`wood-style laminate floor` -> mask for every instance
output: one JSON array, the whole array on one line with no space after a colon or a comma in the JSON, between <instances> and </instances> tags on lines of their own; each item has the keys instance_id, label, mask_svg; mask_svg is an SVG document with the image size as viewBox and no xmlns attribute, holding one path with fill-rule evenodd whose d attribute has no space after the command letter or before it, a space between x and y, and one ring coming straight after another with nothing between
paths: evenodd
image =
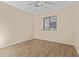
<instances>
[{"instance_id":1,"label":"wood-style laminate floor","mask_svg":"<svg viewBox=\"0 0 79 59\"><path fill-rule=\"evenodd\" d=\"M74 57L78 56L77 52L74 46L65 44L59 43L49 41L34 39L30 40L14 45L4 48L1 48L0 51L0 56L7 57L7 56L10 57Z\"/></svg>"}]
</instances>

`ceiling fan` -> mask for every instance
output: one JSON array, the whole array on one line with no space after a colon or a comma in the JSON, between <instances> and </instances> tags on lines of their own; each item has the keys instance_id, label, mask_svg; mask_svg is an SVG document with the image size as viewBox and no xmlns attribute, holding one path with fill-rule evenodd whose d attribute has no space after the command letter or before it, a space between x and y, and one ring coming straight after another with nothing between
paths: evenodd
<instances>
[{"instance_id":1,"label":"ceiling fan","mask_svg":"<svg viewBox=\"0 0 79 59\"><path fill-rule=\"evenodd\" d=\"M52 5L55 4L50 1L35 1L33 2L29 2L29 5L34 5L36 7L45 7L46 4Z\"/></svg>"}]
</instances>

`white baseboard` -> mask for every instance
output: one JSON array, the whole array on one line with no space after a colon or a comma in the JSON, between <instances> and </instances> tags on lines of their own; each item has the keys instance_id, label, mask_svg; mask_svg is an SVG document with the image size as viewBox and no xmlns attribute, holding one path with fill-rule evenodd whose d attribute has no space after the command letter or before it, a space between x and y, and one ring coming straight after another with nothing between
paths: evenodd
<instances>
[{"instance_id":1,"label":"white baseboard","mask_svg":"<svg viewBox=\"0 0 79 59\"><path fill-rule=\"evenodd\" d=\"M33 36L31 36L29 37L24 39L20 41L20 40L17 42L12 43L8 44L3 44L5 45L0 46L0 48L3 48L13 45L24 42L25 41L33 39Z\"/></svg>"}]
</instances>

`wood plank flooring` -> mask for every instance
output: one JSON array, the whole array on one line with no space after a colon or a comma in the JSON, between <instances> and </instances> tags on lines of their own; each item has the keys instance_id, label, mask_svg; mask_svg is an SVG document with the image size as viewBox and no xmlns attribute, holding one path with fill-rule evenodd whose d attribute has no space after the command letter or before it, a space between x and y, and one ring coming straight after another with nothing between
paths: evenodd
<instances>
[{"instance_id":1,"label":"wood plank flooring","mask_svg":"<svg viewBox=\"0 0 79 59\"><path fill-rule=\"evenodd\" d=\"M0 56L3 57L74 57L78 56L77 52L74 46L60 43L48 41L36 39L31 39L33 40L29 40L15 45L10 46L5 48L1 48L0 51Z\"/></svg>"}]
</instances>

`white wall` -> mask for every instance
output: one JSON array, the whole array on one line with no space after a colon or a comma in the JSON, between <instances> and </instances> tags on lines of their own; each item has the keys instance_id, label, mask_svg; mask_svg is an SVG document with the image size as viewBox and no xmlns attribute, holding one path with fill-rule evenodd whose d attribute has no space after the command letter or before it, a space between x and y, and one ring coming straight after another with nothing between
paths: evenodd
<instances>
[{"instance_id":1,"label":"white wall","mask_svg":"<svg viewBox=\"0 0 79 59\"><path fill-rule=\"evenodd\" d=\"M34 17L35 21L35 28L34 26L35 30L35 32L34 30L35 34L34 32L35 38L47 40L58 42L59 42L67 44L73 44L74 37L73 34L73 23L74 17L73 19L74 15L74 11L73 6L69 6L71 7L68 7L62 10L54 12L49 12L45 14L36 16ZM43 17L52 16L54 15L57 15L57 31L53 31L43 30Z\"/></svg>"},{"instance_id":2,"label":"white wall","mask_svg":"<svg viewBox=\"0 0 79 59\"><path fill-rule=\"evenodd\" d=\"M74 44L78 52L79 55L79 2L77 2L75 6L75 14L74 18L75 16L74 23L74 28L73 26L74 30L74 35L75 39L74 40Z\"/></svg>"},{"instance_id":3,"label":"white wall","mask_svg":"<svg viewBox=\"0 0 79 59\"><path fill-rule=\"evenodd\" d=\"M0 3L0 48L15 44L16 43L22 42L26 40L32 39L34 34L33 33L33 22L34 18L33 20L33 15L31 15L27 13L25 13L15 8L1 2Z\"/></svg>"}]
</instances>

